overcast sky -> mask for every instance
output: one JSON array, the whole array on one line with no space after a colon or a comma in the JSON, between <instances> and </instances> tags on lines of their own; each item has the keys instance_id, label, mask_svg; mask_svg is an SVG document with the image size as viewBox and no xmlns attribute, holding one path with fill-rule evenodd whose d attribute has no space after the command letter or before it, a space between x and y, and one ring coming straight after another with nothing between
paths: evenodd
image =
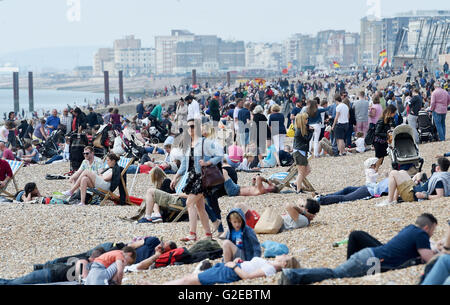
<instances>
[{"instance_id":1,"label":"overcast sky","mask_svg":"<svg viewBox=\"0 0 450 305\"><path fill-rule=\"evenodd\" d=\"M353 32L360 32L360 20L369 10L368 2L376 0L256 0L74 0L0 0L0 53L39 48L65 46L111 46L114 39L120 38L128 34L134 34L143 41L143 46L154 46L154 35L169 35L171 29L186 29L196 34L215 34L224 39L234 39L247 41L280 42L294 33L314 34L321 30L334 29L343 29ZM381 0L381 16L391 16L396 13L417 9L450 9L450 1L436 0ZM76 10L76 2L80 3L79 22Z\"/></svg>"}]
</instances>

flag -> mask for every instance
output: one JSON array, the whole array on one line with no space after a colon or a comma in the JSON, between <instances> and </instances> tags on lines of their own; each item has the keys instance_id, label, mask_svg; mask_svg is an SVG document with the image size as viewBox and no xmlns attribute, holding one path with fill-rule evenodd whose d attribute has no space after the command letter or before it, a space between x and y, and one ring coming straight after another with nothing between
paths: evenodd
<instances>
[{"instance_id":1,"label":"flag","mask_svg":"<svg viewBox=\"0 0 450 305\"><path fill-rule=\"evenodd\" d=\"M293 65L290 61L288 64L288 69L289 71L292 67Z\"/></svg>"},{"instance_id":2,"label":"flag","mask_svg":"<svg viewBox=\"0 0 450 305\"><path fill-rule=\"evenodd\" d=\"M385 59L381 62L380 67L384 67L384 65L388 62L388 58L386 57L387 58L383 58Z\"/></svg>"},{"instance_id":3,"label":"flag","mask_svg":"<svg viewBox=\"0 0 450 305\"><path fill-rule=\"evenodd\" d=\"M338 62L335 61L333 62L334 68L340 68L340 64Z\"/></svg>"},{"instance_id":4,"label":"flag","mask_svg":"<svg viewBox=\"0 0 450 305\"><path fill-rule=\"evenodd\" d=\"M283 72L281 73L285 75L289 73L288 69L284 69L281 71Z\"/></svg>"},{"instance_id":5,"label":"flag","mask_svg":"<svg viewBox=\"0 0 450 305\"><path fill-rule=\"evenodd\" d=\"M385 48L384 50L380 52L379 56L382 57L388 56L387 55L387 51Z\"/></svg>"}]
</instances>

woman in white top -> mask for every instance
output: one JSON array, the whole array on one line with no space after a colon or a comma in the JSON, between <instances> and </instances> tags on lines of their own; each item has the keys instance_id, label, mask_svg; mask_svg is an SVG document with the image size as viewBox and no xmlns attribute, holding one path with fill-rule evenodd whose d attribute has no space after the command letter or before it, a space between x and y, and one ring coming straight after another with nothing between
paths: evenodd
<instances>
[{"instance_id":1,"label":"woman in white top","mask_svg":"<svg viewBox=\"0 0 450 305\"><path fill-rule=\"evenodd\" d=\"M259 257L255 257L250 261L243 262L239 257L234 262L229 262L225 264L219 263L207 270L198 274L191 274L181 279L165 283L165 285L205 285L224 284L236 282L242 280L252 279L272 276L284 269L297 269L301 267L296 258L286 255L280 255L282 256L277 256L273 262L268 261Z\"/></svg>"},{"instance_id":2,"label":"woman in white top","mask_svg":"<svg viewBox=\"0 0 450 305\"><path fill-rule=\"evenodd\" d=\"M76 190L80 189L80 197L81 195L80 205L85 205L86 193L88 188L92 188L101 189L106 191L110 190L111 183L113 176L113 169L117 163L120 159L117 155L113 153L109 153L106 159L108 167L104 172L100 175L92 171L85 170L78 179L77 181L70 191L66 192L65 195L72 195Z\"/></svg>"}]
</instances>

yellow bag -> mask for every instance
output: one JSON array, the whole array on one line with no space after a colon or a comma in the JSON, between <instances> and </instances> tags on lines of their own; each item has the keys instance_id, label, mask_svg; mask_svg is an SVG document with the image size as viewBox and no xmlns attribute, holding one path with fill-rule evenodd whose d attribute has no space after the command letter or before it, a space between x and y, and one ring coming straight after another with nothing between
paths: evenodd
<instances>
[{"instance_id":1,"label":"yellow bag","mask_svg":"<svg viewBox=\"0 0 450 305\"><path fill-rule=\"evenodd\" d=\"M254 229L255 233L260 234L275 234L279 233L284 222L283 219L278 212L274 207L268 207L261 216L256 225Z\"/></svg>"},{"instance_id":2,"label":"yellow bag","mask_svg":"<svg viewBox=\"0 0 450 305\"><path fill-rule=\"evenodd\" d=\"M287 132L287 137L293 138L295 135L295 129L293 124L291 124Z\"/></svg>"}]
</instances>

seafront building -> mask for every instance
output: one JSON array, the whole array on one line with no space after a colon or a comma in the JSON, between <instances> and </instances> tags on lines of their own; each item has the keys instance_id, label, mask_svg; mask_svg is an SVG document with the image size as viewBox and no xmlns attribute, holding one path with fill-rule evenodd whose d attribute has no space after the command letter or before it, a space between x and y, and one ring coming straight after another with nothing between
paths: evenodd
<instances>
[{"instance_id":1,"label":"seafront building","mask_svg":"<svg viewBox=\"0 0 450 305\"><path fill-rule=\"evenodd\" d=\"M417 11L412 11L396 14L395 16L378 19L367 17L361 19L360 62L361 65L371 66L379 64L380 60L380 52L386 50L386 55L389 61L393 60L395 56L422 57L424 50L428 48L432 43L439 45L443 40L443 44L442 52L448 53L448 46L445 42L444 35L447 30L450 26L450 11L446 10L421 10ZM440 50L432 50L438 54ZM433 34L436 30L436 35Z\"/></svg>"},{"instance_id":2,"label":"seafront building","mask_svg":"<svg viewBox=\"0 0 450 305\"><path fill-rule=\"evenodd\" d=\"M114 41L113 48L100 48L94 56L94 67L93 72L95 76L102 76L104 71L109 71L110 75L117 76L119 71L123 71L124 77L131 77L144 75L148 75L154 72L155 50L151 48L142 48L140 39L135 39L134 34Z\"/></svg>"},{"instance_id":3,"label":"seafront building","mask_svg":"<svg viewBox=\"0 0 450 305\"><path fill-rule=\"evenodd\" d=\"M245 46L243 41L225 41L215 35L196 35L185 30L172 30L171 36L155 36L155 42L156 74L184 74L190 72L195 69L199 73L210 73L222 71L237 70L242 70L245 66Z\"/></svg>"}]
</instances>

